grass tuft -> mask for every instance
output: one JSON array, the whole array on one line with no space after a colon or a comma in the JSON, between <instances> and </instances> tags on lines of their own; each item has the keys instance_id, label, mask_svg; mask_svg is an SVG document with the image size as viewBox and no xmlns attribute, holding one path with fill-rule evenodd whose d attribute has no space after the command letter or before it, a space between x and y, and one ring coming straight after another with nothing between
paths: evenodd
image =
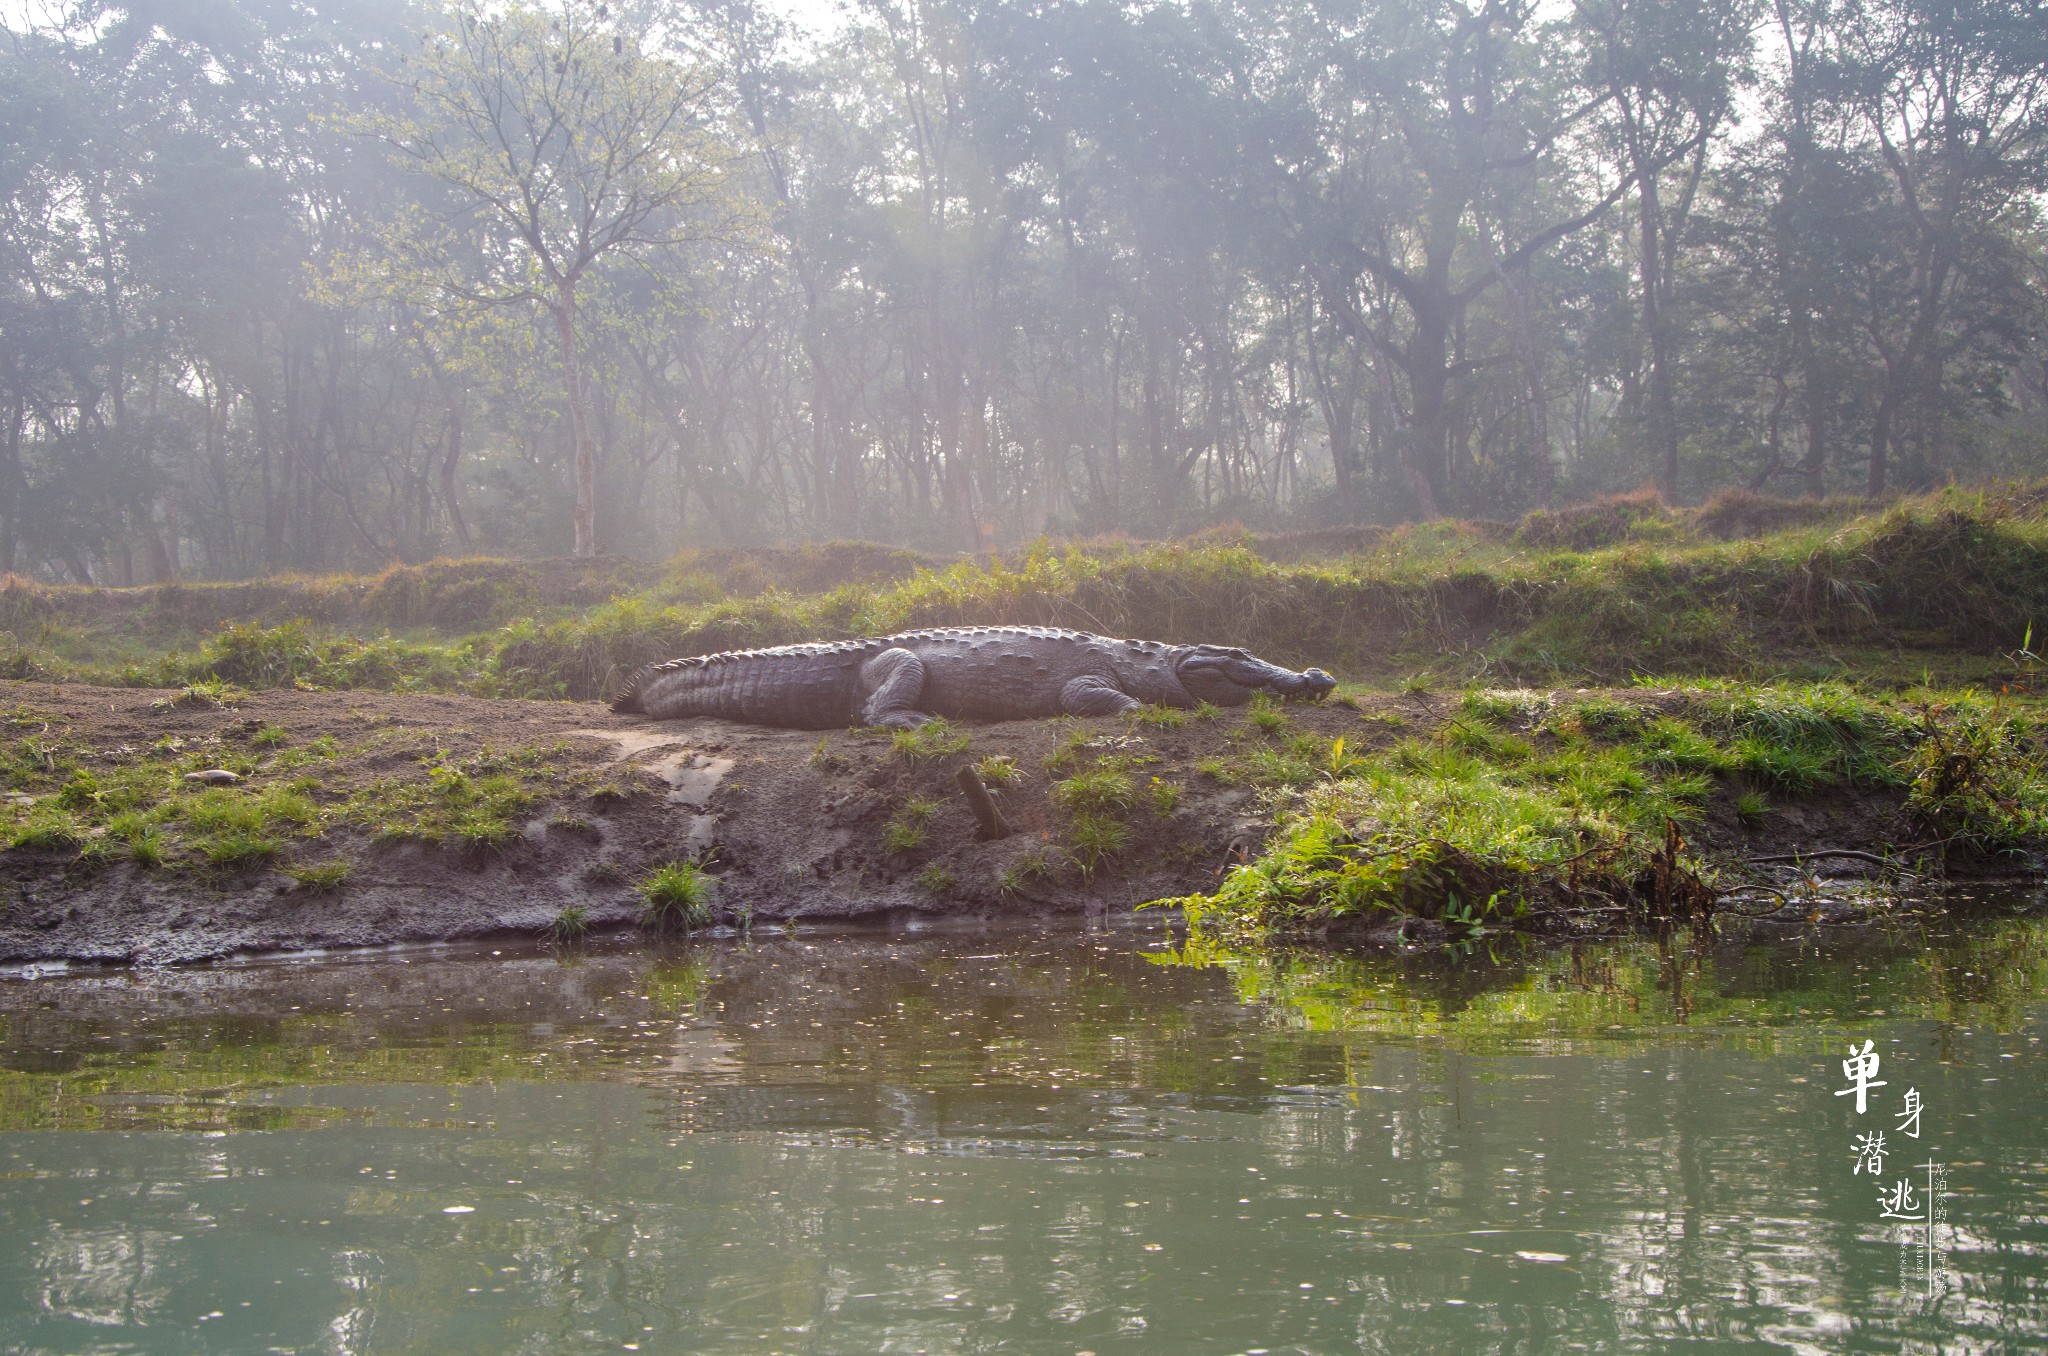
<instances>
[{"instance_id":1,"label":"grass tuft","mask_svg":"<svg viewBox=\"0 0 2048 1356\"><path fill-rule=\"evenodd\" d=\"M959 729L943 719L935 718L913 729L895 731L891 737L892 750L899 756L910 762L929 761L965 752L971 742L968 732Z\"/></svg>"},{"instance_id":2,"label":"grass tuft","mask_svg":"<svg viewBox=\"0 0 2048 1356\"><path fill-rule=\"evenodd\" d=\"M1264 691L1254 693L1248 708L1246 718L1249 725L1270 736L1280 736L1289 730L1290 722L1280 702Z\"/></svg>"},{"instance_id":3,"label":"grass tuft","mask_svg":"<svg viewBox=\"0 0 2048 1356\"><path fill-rule=\"evenodd\" d=\"M1003 867L997 874L997 888L1006 897L1013 897L1023 892L1031 883L1052 876L1055 868L1043 850L1034 849L1021 855Z\"/></svg>"},{"instance_id":4,"label":"grass tuft","mask_svg":"<svg viewBox=\"0 0 2048 1356\"><path fill-rule=\"evenodd\" d=\"M899 809L886 826L883 845L891 853L911 852L924 844L928 832L928 822L938 809L938 803L926 797L910 797Z\"/></svg>"},{"instance_id":5,"label":"grass tuft","mask_svg":"<svg viewBox=\"0 0 2048 1356\"><path fill-rule=\"evenodd\" d=\"M1069 856L1084 877L1091 876L1104 862L1125 852L1130 845L1131 831L1124 822L1107 814L1096 812L1085 812L1073 816L1066 834Z\"/></svg>"},{"instance_id":6,"label":"grass tuft","mask_svg":"<svg viewBox=\"0 0 2048 1356\"><path fill-rule=\"evenodd\" d=\"M712 880L696 863L672 861L658 867L636 885L636 889L643 899L641 918L643 925L658 931L691 931L711 923Z\"/></svg>"},{"instance_id":7,"label":"grass tuft","mask_svg":"<svg viewBox=\"0 0 2048 1356\"><path fill-rule=\"evenodd\" d=\"M1178 808L1181 797L1181 787L1154 775L1148 779L1147 792L1155 817L1169 818Z\"/></svg>"},{"instance_id":8,"label":"grass tuft","mask_svg":"<svg viewBox=\"0 0 2048 1356\"><path fill-rule=\"evenodd\" d=\"M351 874L353 867L349 859L337 857L314 863L299 863L286 866L283 870L298 888L312 894L326 894L338 891Z\"/></svg>"},{"instance_id":9,"label":"grass tuft","mask_svg":"<svg viewBox=\"0 0 2048 1356\"><path fill-rule=\"evenodd\" d=\"M1052 799L1061 810L1070 815L1101 814L1126 810L1135 802L1136 790L1131 777L1121 769L1113 766L1098 766L1055 783L1052 789Z\"/></svg>"},{"instance_id":10,"label":"grass tuft","mask_svg":"<svg viewBox=\"0 0 2048 1356\"><path fill-rule=\"evenodd\" d=\"M975 765L976 771L986 786L998 789L1007 788L1018 783L1022 777L1022 770L1013 758L1005 755L989 755L979 760Z\"/></svg>"},{"instance_id":11,"label":"grass tuft","mask_svg":"<svg viewBox=\"0 0 2048 1356\"><path fill-rule=\"evenodd\" d=\"M584 939L592 927L588 909L581 905L573 903L562 906L545 929L549 940L557 945L572 945Z\"/></svg>"}]
</instances>

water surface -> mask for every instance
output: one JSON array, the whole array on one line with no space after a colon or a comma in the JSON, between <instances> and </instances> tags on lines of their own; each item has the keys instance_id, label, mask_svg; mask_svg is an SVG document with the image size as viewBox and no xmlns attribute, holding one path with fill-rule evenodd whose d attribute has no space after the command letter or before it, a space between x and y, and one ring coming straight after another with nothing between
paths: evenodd
<instances>
[{"instance_id":1,"label":"water surface","mask_svg":"<svg viewBox=\"0 0 2048 1356\"><path fill-rule=\"evenodd\" d=\"M1243 957L1180 950L1159 930L762 936L655 955L623 948L568 958L488 948L15 979L0 984L0 1350L11 1352L956 1352L1995 1351L2048 1349L2048 1120L2043 1113L2048 924L2007 921L1944 939L1858 937L1777 945L1638 941L1512 953ZM1935 1229L1880 1220L1879 1186L1921 1174L1942 1165L1947 1219ZM1868 1039L1883 1062L1864 1116L1842 1097L1844 1049ZM1882 1178L1856 1172L1855 1136L1891 1132ZM1926 1103L1918 1142L1893 1129L1906 1086Z\"/></svg>"}]
</instances>

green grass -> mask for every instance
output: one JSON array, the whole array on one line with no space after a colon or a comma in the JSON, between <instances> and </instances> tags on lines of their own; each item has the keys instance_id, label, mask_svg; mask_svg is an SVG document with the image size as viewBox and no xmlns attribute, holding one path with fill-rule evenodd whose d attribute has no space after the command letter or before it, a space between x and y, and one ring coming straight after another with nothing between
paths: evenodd
<instances>
[{"instance_id":1,"label":"green grass","mask_svg":"<svg viewBox=\"0 0 2048 1356\"><path fill-rule=\"evenodd\" d=\"M1290 722L1281 704L1265 692L1255 692L1248 707L1246 718L1250 726L1270 736L1279 736L1290 729Z\"/></svg>"},{"instance_id":2,"label":"green grass","mask_svg":"<svg viewBox=\"0 0 2048 1356\"><path fill-rule=\"evenodd\" d=\"M237 827L228 827L204 834L194 844L201 855L210 865L221 868L244 868L268 861L283 851L283 843L272 835L256 830Z\"/></svg>"},{"instance_id":3,"label":"green grass","mask_svg":"<svg viewBox=\"0 0 2048 1356\"><path fill-rule=\"evenodd\" d=\"M557 945L572 945L582 940L591 929L590 912L582 905L572 903L563 906L550 921L546 930L549 939Z\"/></svg>"},{"instance_id":4,"label":"green grass","mask_svg":"<svg viewBox=\"0 0 2048 1356\"><path fill-rule=\"evenodd\" d=\"M1032 848L1004 866L997 872L997 887L1006 898L1020 894L1034 882L1048 878L1054 874L1055 869L1045 850Z\"/></svg>"},{"instance_id":5,"label":"green grass","mask_svg":"<svg viewBox=\"0 0 2048 1356\"><path fill-rule=\"evenodd\" d=\"M353 793L343 812L348 821L383 837L480 849L504 847L520 835L522 821L543 796L559 790L563 756L560 747L533 748L500 754L487 746L464 758L453 758L436 748L421 760L426 777L383 778Z\"/></svg>"},{"instance_id":6,"label":"green grass","mask_svg":"<svg viewBox=\"0 0 2048 1356\"><path fill-rule=\"evenodd\" d=\"M106 822L106 835L109 840L125 845L125 854L129 861L142 868L153 869L164 865L167 859L167 849L163 833L147 814L130 811L113 816Z\"/></svg>"},{"instance_id":7,"label":"green grass","mask_svg":"<svg viewBox=\"0 0 2048 1356\"><path fill-rule=\"evenodd\" d=\"M1065 838L1069 856L1084 877L1092 875L1105 862L1121 855L1129 849L1132 832L1123 821L1108 814L1097 812L1083 812L1073 816L1067 828Z\"/></svg>"},{"instance_id":8,"label":"green grass","mask_svg":"<svg viewBox=\"0 0 2048 1356\"><path fill-rule=\"evenodd\" d=\"M96 780L89 771L78 770L73 772L57 793L56 802L61 809L74 812L91 810L101 804L104 799Z\"/></svg>"},{"instance_id":9,"label":"green grass","mask_svg":"<svg viewBox=\"0 0 2048 1356\"><path fill-rule=\"evenodd\" d=\"M1057 717L1050 724L1061 731L1052 752L1044 758L1044 766L1047 771L1057 775L1078 763L1094 748L1102 742L1094 732L1071 717Z\"/></svg>"},{"instance_id":10,"label":"green grass","mask_svg":"<svg viewBox=\"0 0 2048 1356\"><path fill-rule=\"evenodd\" d=\"M52 851L72 850L85 840L86 832L79 822L60 808L52 806L40 806L13 828L8 841L9 850Z\"/></svg>"},{"instance_id":11,"label":"green grass","mask_svg":"<svg viewBox=\"0 0 2048 1356\"><path fill-rule=\"evenodd\" d=\"M1538 722L1550 708L1549 698L1525 689L1493 689L1473 688L1466 691L1461 698L1460 707L1463 713L1478 720L1505 728L1527 728Z\"/></svg>"},{"instance_id":12,"label":"green grass","mask_svg":"<svg viewBox=\"0 0 2048 1356\"><path fill-rule=\"evenodd\" d=\"M891 853L903 853L912 851L922 846L926 840L929 821L939 808L937 802L925 797L913 796L904 802L886 826L884 833L884 848Z\"/></svg>"},{"instance_id":13,"label":"green grass","mask_svg":"<svg viewBox=\"0 0 2048 1356\"><path fill-rule=\"evenodd\" d=\"M352 863L346 858L337 857L318 862L294 863L283 868L285 875L292 880L298 888L312 894L326 894L338 891L352 873Z\"/></svg>"},{"instance_id":14,"label":"green grass","mask_svg":"<svg viewBox=\"0 0 2048 1356\"><path fill-rule=\"evenodd\" d=\"M566 745L554 744L501 753L484 746L459 755L445 751L425 732L376 726L359 744L345 747L328 735L295 748L265 741L274 753L167 735L146 747L95 748L73 743L73 734L39 718L36 734L12 740L0 737L0 778L17 798L0 806L0 841L8 850L75 851L85 866L125 860L143 868L169 870L243 867L289 855L298 841L321 838L337 827L425 842L472 847L504 847L517 836L526 813L544 797L584 792L602 775L591 767L576 768ZM211 786L186 782L187 772L220 765L246 778L239 785ZM363 775L397 758L418 759L414 773Z\"/></svg>"},{"instance_id":15,"label":"green grass","mask_svg":"<svg viewBox=\"0 0 2048 1356\"><path fill-rule=\"evenodd\" d=\"M1090 765L1054 783L1050 799L1066 821L1061 836L1066 855L1084 878L1091 876L1105 863L1128 852L1133 838L1126 816L1143 798L1159 816L1170 814L1178 801L1179 789L1153 775L1141 791L1133 771L1158 761L1155 757L1126 754L1096 756ZM1070 767L1080 754L1078 746L1065 764Z\"/></svg>"},{"instance_id":16,"label":"green grass","mask_svg":"<svg viewBox=\"0 0 2048 1356\"><path fill-rule=\"evenodd\" d=\"M953 873L937 863L932 863L921 872L918 879L920 887L929 893L939 896L949 895L955 889L956 881Z\"/></svg>"},{"instance_id":17,"label":"green grass","mask_svg":"<svg viewBox=\"0 0 2048 1356\"><path fill-rule=\"evenodd\" d=\"M1965 708L1926 712L1924 736L1899 767L1908 784L1907 808L1928 837L1988 854L2038 848L2048 836L2048 746L2041 723L2032 717Z\"/></svg>"},{"instance_id":18,"label":"green grass","mask_svg":"<svg viewBox=\"0 0 2048 1356\"><path fill-rule=\"evenodd\" d=\"M929 761L965 752L971 741L968 733L958 729L943 719L935 718L913 729L895 731L891 737L892 750L907 761L916 762Z\"/></svg>"},{"instance_id":19,"label":"green grass","mask_svg":"<svg viewBox=\"0 0 2048 1356\"><path fill-rule=\"evenodd\" d=\"M641 916L644 925L658 931L691 931L709 924L712 919L713 880L698 865L688 862L672 861L658 867L635 886L643 901Z\"/></svg>"},{"instance_id":20,"label":"green grass","mask_svg":"<svg viewBox=\"0 0 2048 1356\"><path fill-rule=\"evenodd\" d=\"M1181 799L1181 788L1177 785L1153 775L1148 780L1146 791L1154 816L1161 818L1169 817L1177 810Z\"/></svg>"},{"instance_id":21,"label":"green grass","mask_svg":"<svg viewBox=\"0 0 2048 1356\"><path fill-rule=\"evenodd\" d=\"M977 761L974 768L986 786L998 789L1008 788L1020 782L1024 773L1013 758L1005 755L989 755Z\"/></svg>"},{"instance_id":22,"label":"green grass","mask_svg":"<svg viewBox=\"0 0 2048 1356\"><path fill-rule=\"evenodd\" d=\"M1155 705L1144 705L1130 715L1134 723L1161 729L1178 729L1183 727L1188 719L1188 712L1177 708Z\"/></svg>"},{"instance_id":23,"label":"green grass","mask_svg":"<svg viewBox=\"0 0 2048 1356\"><path fill-rule=\"evenodd\" d=\"M1068 815L1121 812L1133 806L1137 794L1135 785L1129 773L1117 766L1098 766L1055 783L1052 788L1053 802Z\"/></svg>"},{"instance_id":24,"label":"green grass","mask_svg":"<svg viewBox=\"0 0 2048 1356\"><path fill-rule=\"evenodd\" d=\"M17 583L0 600L0 630L35 639L0 655L0 671L180 689L179 701L227 701L235 686L466 692L474 695L594 698L637 664L669 655L941 625L1048 622L1081 613L1110 633L1237 642L1283 664L1317 663L1421 693L1481 670L1490 681L1619 683L1645 673L1675 676L1859 673L1865 685L1908 686L1925 670L1944 683L2029 682L2028 626L2048 622L2048 498L2032 485L1977 492L1948 489L1882 509L1728 495L1696 510L1614 500L1533 516L1510 533L1482 524L1430 523L1393 529L1315 560L1255 537L1147 545L1035 546L999 560L942 567L903 560L842 575L778 564L768 573L789 586L723 592L701 568L666 571L619 562L592 568L607 584L557 588L540 562L441 562L366 581L315 579L126 590L115 602L86 590ZM1444 635L1484 634L1485 642L1446 656ZM1137 716L1171 726L1174 715Z\"/></svg>"},{"instance_id":25,"label":"green grass","mask_svg":"<svg viewBox=\"0 0 2048 1356\"><path fill-rule=\"evenodd\" d=\"M1754 686L1723 682L1668 692L1658 704L1603 697L1581 699L1546 713L1528 701L1468 697L1430 737L1405 739L1380 755L1352 755L1331 744L1319 776L1310 781L1278 750L1235 753L1217 772L1293 796L1265 853L1230 873L1217 893L1182 901L1195 924L1246 934L1297 929L1348 917L1424 917L1474 930L1539 911L1573 910L1611 917L1644 917L1710 906L1717 868L1683 840L1716 796L1726 796L1738 821L1755 826L1769 812L1771 796L1795 800L1839 787L1902 800L1926 847L1983 854L2048 848L2048 728L2031 712L1966 694L1944 700L1883 701L1831 683Z\"/></svg>"}]
</instances>

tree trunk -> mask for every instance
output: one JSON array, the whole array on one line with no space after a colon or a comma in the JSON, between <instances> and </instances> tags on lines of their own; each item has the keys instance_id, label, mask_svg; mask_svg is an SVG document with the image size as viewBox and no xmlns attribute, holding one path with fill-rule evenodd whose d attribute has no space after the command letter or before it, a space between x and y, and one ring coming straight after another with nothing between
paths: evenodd
<instances>
[{"instance_id":1,"label":"tree trunk","mask_svg":"<svg viewBox=\"0 0 2048 1356\"><path fill-rule=\"evenodd\" d=\"M147 542L153 583L163 583L175 580L179 571L176 530L171 526L168 512L162 498L153 501L150 509Z\"/></svg>"},{"instance_id":2,"label":"tree trunk","mask_svg":"<svg viewBox=\"0 0 2048 1356\"><path fill-rule=\"evenodd\" d=\"M1641 256L1642 316L1649 347L1648 427L1653 462L1658 468L1659 485L1666 498L1675 503L1678 495L1679 453L1668 337L1663 299L1662 250L1656 176L1639 162L1639 245Z\"/></svg>"},{"instance_id":3,"label":"tree trunk","mask_svg":"<svg viewBox=\"0 0 2048 1356\"><path fill-rule=\"evenodd\" d=\"M1546 510L1552 507L1555 474L1544 387L1542 357L1535 342L1526 291L1513 277L1503 274L1501 283L1508 314L1510 339L1523 380L1529 407L1531 454L1534 464L1538 506Z\"/></svg>"},{"instance_id":4,"label":"tree trunk","mask_svg":"<svg viewBox=\"0 0 2048 1356\"><path fill-rule=\"evenodd\" d=\"M460 404L451 402L446 437L446 448L439 473L442 500L451 526L454 530L461 549L466 552L472 548L472 538L459 504L458 493L457 468L462 449L463 433L463 418Z\"/></svg>"},{"instance_id":5,"label":"tree trunk","mask_svg":"<svg viewBox=\"0 0 2048 1356\"><path fill-rule=\"evenodd\" d=\"M1449 443L1449 320L1448 308L1414 303L1415 324L1406 355L1412 409L1405 472L1415 497L1417 516L1426 522L1442 517L1438 496Z\"/></svg>"},{"instance_id":6,"label":"tree trunk","mask_svg":"<svg viewBox=\"0 0 2048 1356\"><path fill-rule=\"evenodd\" d=\"M590 558L596 555L595 520L595 459L577 353L575 282L567 280L559 285L554 313L560 349L565 392L570 415L576 495L573 555L578 558Z\"/></svg>"},{"instance_id":7,"label":"tree trunk","mask_svg":"<svg viewBox=\"0 0 2048 1356\"><path fill-rule=\"evenodd\" d=\"M1872 498L1883 497L1887 488L1887 463L1895 419L1895 397L1893 384L1888 381L1878 406L1873 424L1866 494Z\"/></svg>"},{"instance_id":8,"label":"tree trunk","mask_svg":"<svg viewBox=\"0 0 2048 1356\"><path fill-rule=\"evenodd\" d=\"M1332 369L1334 355L1326 354L1318 343L1311 315L1302 330L1304 349L1323 415L1332 463L1332 471L1341 515L1347 523L1357 519L1357 504L1354 477L1356 447L1355 424L1358 378L1362 341L1354 340L1348 347L1349 369L1340 378Z\"/></svg>"},{"instance_id":9,"label":"tree trunk","mask_svg":"<svg viewBox=\"0 0 2048 1356\"><path fill-rule=\"evenodd\" d=\"M13 574L17 560L22 497L25 484L20 457L21 440L27 417L27 401L17 393L9 423L6 462L0 469L0 573Z\"/></svg>"},{"instance_id":10,"label":"tree trunk","mask_svg":"<svg viewBox=\"0 0 2048 1356\"><path fill-rule=\"evenodd\" d=\"M1812 331L1812 318L1802 298L1795 298L1791 313L1791 330L1794 348L1794 363L1800 374L1800 404L1806 445L1799 467L1807 497L1819 499L1825 494L1825 472L1829 454L1826 380L1821 371Z\"/></svg>"}]
</instances>

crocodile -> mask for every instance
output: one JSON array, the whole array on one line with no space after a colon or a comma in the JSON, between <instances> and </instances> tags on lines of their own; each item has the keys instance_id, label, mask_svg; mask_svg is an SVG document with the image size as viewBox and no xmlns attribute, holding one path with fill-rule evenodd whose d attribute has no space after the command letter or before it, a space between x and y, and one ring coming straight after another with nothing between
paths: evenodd
<instances>
[{"instance_id":1,"label":"crocodile","mask_svg":"<svg viewBox=\"0 0 2048 1356\"><path fill-rule=\"evenodd\" d=\"M614 711L667 719L708 715L750 723L805 729L881 726L910 730L938 717L993 720L1121 714L1145 704L1192 708L1205 701L1222 707L1247 704L1256 692L1321 699L1334 687L1334 678L1317 668L1296 672L1265 662L1238 648L1119 639L1063 629L1027 626L931 628L881 637L724 652L652 664L635 671L611 706Z\"/></svg>"}]
</instances>

